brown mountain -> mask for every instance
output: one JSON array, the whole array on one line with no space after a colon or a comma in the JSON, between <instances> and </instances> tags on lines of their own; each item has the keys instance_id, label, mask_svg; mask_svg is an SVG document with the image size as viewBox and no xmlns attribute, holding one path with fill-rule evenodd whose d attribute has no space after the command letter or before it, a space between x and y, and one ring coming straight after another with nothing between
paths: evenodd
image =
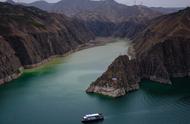
<instances>
[{"instance_id":1,"label":"brown mountain","mask_svg":"<svg viewBox=\"0 0 190 124\"><path fill-rule=\"evenodd\" d=\"M68 16L80 17L82 19L86 20L98 18L109 20L111 22L122 22L134 17L144 18L151 18L161 14L156 11L153 11L147 7L141 6L129 6L122 4L120 4L113 0L103 0L99 1L83 0L63 0L59 2L54 4L54 5L50 11L59 13L63 13L67 15ZM96 16L98 15L99 17Z\"/></svg>"},{"instance_id":2,"label":"brown mountain","mask_svg":"<svg viewBox=\"0 0 190 124\"><path fill-rule=\"evenodd\" d=\"M170 79L176 77L181 77L190 76L190 7L180 11L179 12L163 16L162 16L151 21L149 25L144 32L141 33L133 42L133 47L129 51L129 55L133 58L129 60L129 58L127 55L118 57L109 67L107 71L100 77L94 82L93 82L87 90L87 92L93 92L111 96L116 97L121 96L127 94L128 91L135 90L139 88L139 82L143 79L147 79L158 82L163 83L172 84Z\"/></svg>"},{"instance_id":3,"label":"brown mountain","mask_svg":"<svg viewBox=\"0 0 190 124\"><path fill-rule=\"evenodd\" d=\"M151 9L152 9L159 12L164 14L168 14L176 12L180 10L186 9L183 7L170 7L166 8L162 7L151 7Z\"/></svg>"},{"instance_id":4,"label":"brown mountain","mask_svg":"<svg viewBox=\"0 0 190 124\"><path fill-rule=\"evenodd\" d=\"M20 69L23 67L30 67L35 66L49 59L49 57L57 55L62 55L72 50L94 38L90 31L85 28L85 26L76 20L72 20L68 18L63 15L55 14L50 14L46 12L36 8L32 7L26 7L19 5L13 5L6 3L0 3L0 63L0 84L8 81L14 79L19 76L21 72Z\"/></svg>"},{"instance_id":5,"label":"brown mountain","mask_svg":"<svg viewBox=\"0 0 190 124\"><path fill-rule=\"evenodd\" d=\"M109 36L126 37L131 38L135 37L138 33L142 31L146 25L147 20L148 20L161 15L161 13L144 6L129 6L122 4L120 4L113 0L102 0L98 1L88 0L62 0L58 2L53 4L47 4L49 3L43 1L39 1L29 4L31 6L35 6L41 9L43 9L47 11L57 13L61 13L67 15L67 16L79 19L84 22L84 23L88 28L90 30L97 36ZM123 29L125 28L126 30Z\"/></svg>"},{"instance_id":6,"label":"brown mountain","mask_svg":"<svg viewBox=\"0 0 190 124\"><path fill-rule=\"evenodd\" d=\"M24 3L20 3L26 6L33 6L46 11L51 11L49 9L55 4L53 3L49 3L44 0L38 0L40 1L36 1L29 4Z\"/></svg>"}]
</instances>

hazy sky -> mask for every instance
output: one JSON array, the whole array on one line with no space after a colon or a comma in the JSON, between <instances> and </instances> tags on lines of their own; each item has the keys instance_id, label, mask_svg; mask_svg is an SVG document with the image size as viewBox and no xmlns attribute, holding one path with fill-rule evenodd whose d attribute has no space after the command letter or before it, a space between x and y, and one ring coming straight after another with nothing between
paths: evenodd
<instances>
[{"instance_id":1,"label":"hazy sky","mask_svg":"<svg viewBox=\"0 0 190 124\"><path fill-rule=\"evenodd\" d=\"M148 6L155 6L159 7L157 6L166 7L183 7L190 6L190 0L115 0L118 2L123 3L129 5L134 5L135 3L138 4L142 4ZM32 2L37 0L15 0L13 1L28 2ZM53 3L51 2L56 2L60 0L45 0L47 1ZM5 0L0 0L0 1L4 1Z\"/></svg>"}]
</instances>

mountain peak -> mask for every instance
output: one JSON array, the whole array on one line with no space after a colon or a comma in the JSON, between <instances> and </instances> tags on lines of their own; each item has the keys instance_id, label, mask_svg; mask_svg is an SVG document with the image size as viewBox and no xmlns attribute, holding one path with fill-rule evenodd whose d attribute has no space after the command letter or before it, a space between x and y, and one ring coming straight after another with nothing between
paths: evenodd
<instances>
[{"instance_id":1,"label":"mountain peak","mask_svg":"<svg viewBox=\"0 0 190 124\"><path fill-rule=\"evenodd\" d=\"M47 1L43 0L39 0L34 2L38 2L49 3Z\"/></svg>"},{"instance_id":2,"label":"mountain peak","mask_svg":"<svg viewBox=\"0 0 190 124\"><path fill-rule=\"evenodd\" d=\"M188 7L182 10L179 10L178 13L180 16L186 17L186 16L190 17L190 7Z\"/></svg>"},{"instance_id":3,"label":"mountain peak","mask_svg":"<svg viewBox=\"0 0 190 124\"><path fill-rule=\"evenodd\" d=\"M190 12L190 7L188 7L184 9L184 11L189 12Z\"/></svg>"},{"instance_id":4,"label":"mountain peak","mask_svg":"<svg viewBox=\"0 0 190 124\"><path fill-rule=\"evenodd\" d=\"M186 7L186 8L179 10L179 13L184 12L190 12L190 7Z\"/></svg>"},{"instance_id":5,"label":"mountain peak","mask_svg":"<svg viewBox=\"0 0 190 124\"><path fill-rule=\"evenodd\" d=\"M103 1L111 2L115 2L115 0L105 0Z\"/></svg>"},{"instance_id":6,"label":"mountain peak","mask_svg":"<svg viewBox=\"0 0 190 124\"><path fill-rule=\"evenodd\" d=\"M101 0L103 1L110 4L117 3L115 0Z\"/></svg>"},{"instance_id":7,"label":"mountain peak","mask_svg":"<svg viewBox=\"0 0 190 124\"><path fill-rule=\"evenodd\" d=\"M11 4L15 4L16 3L12 0L7 0L6 2Z\"/></svg>"}]
</instances>

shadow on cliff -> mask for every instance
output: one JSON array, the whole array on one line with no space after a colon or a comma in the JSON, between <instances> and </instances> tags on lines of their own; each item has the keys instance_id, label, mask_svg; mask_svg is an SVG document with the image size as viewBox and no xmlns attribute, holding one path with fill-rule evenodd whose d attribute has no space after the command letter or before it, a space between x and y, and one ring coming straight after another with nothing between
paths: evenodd
<instances>
[{"instance_id":1,"label":"shadow on cliff","mask_svg":"<svg viewBox=\"0 0 190 124\"><path fill-rule=\"evenodd\" d=\"M148 94L150 94L158 96L175 96L180 94L189 93L190 89L190 78L174 78L170 81L172 81L172 85L165 84L161 84L156 82L145 80L144 79L141 83L141 87L140 85L141 89L139 90L142 90L146 92Z\"/></svg>"}]
</instances>

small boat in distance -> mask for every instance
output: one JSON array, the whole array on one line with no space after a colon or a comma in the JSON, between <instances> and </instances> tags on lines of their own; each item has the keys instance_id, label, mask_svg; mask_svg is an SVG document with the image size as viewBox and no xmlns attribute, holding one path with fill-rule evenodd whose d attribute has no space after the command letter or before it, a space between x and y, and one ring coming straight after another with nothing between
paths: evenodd
<instances>
[{"instance_id":1,"label":"small boat in distance","mask_svg":"<svg viewBox=\"0 0 190 124\"><path fill-rule=\"evenodd\" d=\"M104 120L103 114L99 113L94 113L96 114L88 114L84 116L83 116L81 121L82 123L86 123L93 122L100 121Z\"/></svg>"}]
</instances>

